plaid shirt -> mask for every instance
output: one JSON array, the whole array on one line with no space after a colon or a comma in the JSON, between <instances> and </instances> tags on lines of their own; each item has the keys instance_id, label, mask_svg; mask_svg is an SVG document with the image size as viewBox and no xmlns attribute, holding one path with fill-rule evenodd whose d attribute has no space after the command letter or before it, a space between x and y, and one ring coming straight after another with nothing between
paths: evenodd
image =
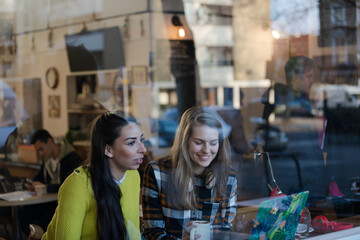
<instances>
[{"instance_id":1,"label":"plaid shirt","mask_svg":"<svg viewBox=\"0 0 360 240\"><path fill-rule=\"evenodd\" d=\"M186 223L191 220L206 220L212 222L213 229L222 230L230 230L236 214L236 198L237 180L234 171L231 170L228 180L226 194L224 197L214 197L214 189L207 189L202 178L195 178L195 190L197 194L197 210L177 209L171 205L170 199L177 196L169 196L169 179L171 171L171 160L158 160L148 164L145 170L143 181L142 195L143 213L143 217L145 228L145 234L146 239L174 239L181 238Z\"/></svg>"}]
</instances>

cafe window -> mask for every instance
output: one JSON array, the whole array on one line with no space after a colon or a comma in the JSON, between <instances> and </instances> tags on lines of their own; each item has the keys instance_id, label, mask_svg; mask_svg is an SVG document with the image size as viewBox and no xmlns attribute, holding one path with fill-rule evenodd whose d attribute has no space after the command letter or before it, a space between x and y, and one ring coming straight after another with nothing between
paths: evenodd
<instances>
[{"instance_id":1,"label":"cafe window","mask_svg":"<svg viewBox=\"0 0 360 240\"><path fill-rule=\"evenodd\" d=\"M269 198L274 188L273 183L287 196L300 192L309 191L306 207L312 218L323 216L330 221L354 223L354 229L360 226L355 220L360 214L360 162L357 158L360 154L360 131L359 38L360 14L357 8L357 1L303 0L272 0L264 1L217 0L113 1L105 0L89 1L83 0L47 1L45 8L41 2L28 0L0 2L0 158L9 169L19 177L30 177L43 161L29 141L35 130L42 128L49 130L56 139L67 138L79 152L89 146L89 126L94 119L105 111L117 110L126 118L137 122L144 134L148 151L146 155L152 160L170 153L181 115L189 108L196 105L210 109L218 115L228 132L232 162L238 174L237 201L239 205L238 212L247 211L247 203L256 208L255 215L261 199ZM318 228L309 233L309 237L332 233L329 227L322 232ZM265 156L267 151L270 159L253 157L256 148ZM238 146L239 138L233 136L241 136L242 146Z\"/></svg>"}]
</instances>

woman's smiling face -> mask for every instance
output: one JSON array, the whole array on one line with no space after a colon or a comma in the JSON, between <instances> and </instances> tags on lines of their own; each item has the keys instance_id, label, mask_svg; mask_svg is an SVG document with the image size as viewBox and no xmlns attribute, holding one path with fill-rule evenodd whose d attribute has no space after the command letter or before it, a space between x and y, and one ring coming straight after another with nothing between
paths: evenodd
<instances>
[{"instance_id":1,"label":"woman's smiling face","mask_svg":"<svg viewBox=\"0 0 360 240\"><path fill-rule=\"evenodd\" d=\"M204 125L196 126L192 129L192 135L188 143L189 155L191 159L195 164L195 173L199 175L205 170L205 168L209 166L216 156L218 152L219 146L219 134L217 129Z\"/></svg>"}]
</instances>

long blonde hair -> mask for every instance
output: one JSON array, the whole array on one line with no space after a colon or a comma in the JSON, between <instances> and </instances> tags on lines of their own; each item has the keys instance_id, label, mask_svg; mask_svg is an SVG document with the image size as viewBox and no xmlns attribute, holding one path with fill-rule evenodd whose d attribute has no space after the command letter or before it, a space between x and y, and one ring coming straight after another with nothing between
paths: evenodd
<instances>
[{"instance_id":1,"label":"long blonde hair","mask_svg":"<svg viewBox=\"0 0 360 240\"><path fill-rule=\"evenodd\" d=\"M230 145L227 138L224 135L224 130L222 124L214 113L201 107L193 107L184 112L181 118L179 126L177 130L172 148L171 161L172 159L172 181L174 185L174 191L177 195L173 204L178 207L183 207L187 209L196 209L196 198L193 184L194 184L195 173L192 166L194 164L189 155L189 141L192 135L194 127L205 125L209 127L217 129L219 136L219 149L215 158L208 167L204 171L206 181L205 184L215 183L214 187L216 191L216 194L224 195L225 193L231 159L230 152Z\"/></svg>"}]
</instances>

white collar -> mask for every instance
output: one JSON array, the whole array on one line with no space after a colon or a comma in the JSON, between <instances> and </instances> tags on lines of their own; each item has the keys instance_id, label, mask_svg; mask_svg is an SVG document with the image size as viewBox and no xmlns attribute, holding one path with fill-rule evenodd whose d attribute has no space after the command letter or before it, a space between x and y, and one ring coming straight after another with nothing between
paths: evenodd
<instances>
[{"instance_id":1,"label":"white collar","mask_svg":"<svg viewBox=\"0 0 360 240\"><path fill-rule=\"evenodd\" d=\"M118 186L125 180L126 174L127 173L125 173L122 179L119 180L119 181L114 178L115 179L113 179Z\"/></svg>"}]
</instances>

